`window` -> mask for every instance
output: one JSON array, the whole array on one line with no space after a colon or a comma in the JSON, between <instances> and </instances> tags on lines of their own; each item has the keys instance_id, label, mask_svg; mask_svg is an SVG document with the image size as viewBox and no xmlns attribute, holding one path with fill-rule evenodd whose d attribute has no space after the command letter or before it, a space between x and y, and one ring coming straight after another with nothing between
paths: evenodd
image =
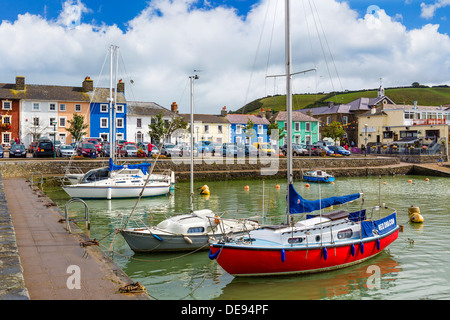
<instances>
[{"instance_id":1,"label":"window","mask_svg":"<svg viewBox=\"0 0 450 320\"><path fill-rule=\"evenodd\" d=\"M348 123L348 117L347 116L343 116L343 125L347 125Z\"/></svg>"},{"instance_id":2,"label":"window","mask_svg":"<svg viewBox=\"0 0 450 320\"><path fill-rule=\"evenodd\" d=\"M300 122L294 122L295 131L300 131Z\"/></svg>"},{"instance_id":3,"label":"window","mask_svg":"<svg viewBox=\"0 0 450 320\"><path fill-rule=\"evenodd\" d=\"M310 132L311 130L311 122L305 122L305 130L306 132Z\"/></svg>"},{"instance_id":4,"label":"window","mask_svg":"<svg viewBox=\"0 0 450 320\"><path fill-rule=\"evenodd\" d=\"M106 104L101 104L100 107L100 112L105 113L109 112L108 111L108 105Z\"/></svg>"},{"instance_id":5,"label":"window","mask_svg":"<svg viewBox=\"0 0 450 320\"><path fill-rule=\"evenodd\" d=\"M49 123L50 126L53 126L55 122L57 125L56 121L56 118L52 118L54 117L50 118Z\"/></svg>"},{"instance_id":6,"label":"window","mask_svg":"<svg viewBox=\"0 0 450 320\"><path fill-rule=\"evenodd\" d=\"M60 104L59 107L59 111L63 111L62 112L66 111L66 105L64 104Z\"/></svg>"},{"instance_id":7,"label":"window","mask_svg":"<svg viewBox=\"0 0 450 320\"><path fill-rule=\"evenodd\" d=\"M116 121L116 127L119 128L123 128L124 126L123 118L117 118Z\"/></svg>"},{"instance_id":8,"label":"window","mask_svg":"<svg viewBox=\"0 0 450 320\"><path fill-rule=\"evenodd\" d=\"M2 123L5 124L11 124L11 116L2 116Z\"/></svg>"},{"instance_id":9,"label":"window","mask_svg":"<svg viewBox=\"0 0 450 320\"><path fill-rule=\"evenodd\" d=\"M59 120L59 127L64 127L62 128L66 127L66 117L60 117Z\"/></svg>"},{"instance_id":10,"label":"window","mask_svg":"<svg viewBox=\"0 0 450 320\"><path fill-rule=\"evenodd\" d=\"M2 104L2 109L5 110L11 110L12 104L11 106L11 101L3 101Z\"/></svg>"},{"instance_id":11,"label":"window","mask_svg":"<svg viewBox=\"0 0 450 320\"><path fill-rule=\"evenodd\" d=\"M76 104L75 107L75 112L81 112L81 105L80 104Z\"/></svg>"},{"instance_id":12,"label":"window","mask_svg":"<svg viewBox=\"0 0 450 320\"><path fill-rule=\"evenodd\" d=\"M136 127L138 128L142 128L142 119L141 118L137 118L136 121Z\"/></svg>"},{"instance_id":13,"label":"window","mask_svg":"<svg viewBox=\"0 0 450 320\"><path fill-rule=\"evenodd\" d=\"M218 125L218 133L223 133L223 130L222 125Z\"/></svg>"},{"instance_id":14,"label":"window","mask_svg":"<svg viewBox=\"0 0 450 320\"><path fill-rule=\"evenodd\" d=\"M331 117L330 116L326 118L326 124L329 125L331 124Z\"/></svg>"},{"instance_id":15,"label":"window","mask_svg":"<svg viewBox=\"0 0 450 320\"><path fill-rule=\"evenodd\" d=\"M49 111L56 111L56 104L54 103L50 103L49 107Z\"/></svg>"},{"instance_id":16,"label":"window","mask_svg":"<svg viewBox=\"0 0 450 320\"><path fill-rule=\"evenodd\" d=\"M337 234L338 239L352 238L351 237L353 236L353 232L352 229L348 229L338 232L338 236Z\"/></svg>"},{"instance_id":17,"label":"window","mask_svg":"<svg viewBox=\"0 0 450 320\"><path fill-rule=\"evenodd\" d=\"M414 112L405 111L404 114L404 119L414 119Z\"/></svg>"},{"instance_id":18,"label":"window","mask_svg":"<svg viewBox=\"0 0 450 320\"><path fill-rule=\"evenodd\" d=\"M109 134L107 133L101 133L100 136L100 138L104 139L102 140L105 141L109 141Z\"/></svg>"},{"instance_id":19,"label":"window","mask_svg":"<svg viewBox=\"0 0 450 320\"><path fill-rule=\"evenodd\" d=\"M209 125L204 125L204 133L209 133Z\"/></svg>"},{"instance_id":20,"label":"window","mask_svg":"<svg viewBox=\"0 0 450 320\"><path fill-rule=\"evenodd\" d=\"M264 126L262 125L258 125L258 134L263 134L264 132Z\"/></svg>"},{"instance_id":21,"label":"window","mask_svg":"<svg viewBox=\"0 0 450 320\"><path fill-rule=\"evenodd\" d=\"M6 133L6 132L2 134L2 143L7 144L11 143L10 142L11 137L11 133Z\"/></svg>"},{"instance_id":22,"label":"window","mask_svg":"<svg viewBox=\"0 0 450 320\"><path fill-rule=\"evenodd\" d=\"M119 113L123 113L124 111L124 106L122 105L116 105L116 112Z\"/></svg>"},{"instance_id":23,"label":"window","mask_svg":"<svg viewBox=\"0 0 450 320\"><path fill-rule=\"evenodd\" d=\"M39 111L40 109L40 104L38 103L33 103L32 106L32 111Z\"/></svg>"},{"instance_id":24,"label":"window","mask_svg":"<svg viewBox=\"0 0 450 320\"><path fill-rule=\"evenodd\" d=\"M383 138L386 139L392 139L393 137L393 131L384 131L383 134Z\"/></svg>"},{"instance_id":25,"label":"window","mask_svg":"<svg viewBox=\"0 0 450 320\"><path fill-rule=\"evenodd\" d=\"M108 120L110 119L106 118L100 118L100 127L103 128L108 128Z\"/></svg>"},{"instance_id":26,"label":"window","mask_svg":"<svg viewBox=\"0 0 450 320\"><path fill-rule=\"evenodd\" d=\"M242 134L242 125L236 125L236 134Z\"/></svg>"},{"instance_id":27,"label":"window","mask_svg":"<svg viewBox=\"0 0 450 320\"><path fill-rule=\"evenodd\" d=\"M34 117L33 120L33 125L35 126L39 126L39 117Z\"/></svg>"}]
</instances>

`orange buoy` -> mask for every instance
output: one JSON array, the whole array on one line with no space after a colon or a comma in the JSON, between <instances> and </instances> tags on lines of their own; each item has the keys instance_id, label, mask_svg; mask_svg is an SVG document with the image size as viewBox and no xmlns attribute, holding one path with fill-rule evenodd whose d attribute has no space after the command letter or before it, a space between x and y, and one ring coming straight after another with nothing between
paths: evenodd
<instances>
[{"instance_id":1,"label":"orange buoy","mask_svg":"<svg viewBox=\"0 0 450 320\"><path fill-rule=\"evenodd\" d=\"M249 186L247 185L246 184L244 188L247 192L249 190Z\"/></svg>"},{"instance_id":2,"label":"orange buoy","mask_svg":"<svg viewBox=\"0 0 450 320\"><path fill-rule=\"evenodd\" d=\"M276 189L280 189L280 185L278 184L276 184L275 187Z\"/></svg>"},{"instance_id":3,"label":"orange buoy","mask_svg":"<svg viewBox=\"0 0 450 320\"><path fill-rule=\"evenodd\" d=\"M425 178L425 181L429 181L429 178Z\"/></svg>"},{"instance_id":4,"label":"orange buoy","mask_svg":"<svg viewBox=\"0 0 450 320\"><path fill-rule=\"evenodd\" d=\"M408 180L408 183L412 183L412 180Z\"/></svg>"},{"instance_id":5,"label":"orange buoy","mask_svg":"<svg viewBox=\"0 0 450 320\"><path fill-rule=\"evenodd\" d=\"M307 182L305 185L306 188L309 188L310 186Z\"/></svg>"}]
</instances>

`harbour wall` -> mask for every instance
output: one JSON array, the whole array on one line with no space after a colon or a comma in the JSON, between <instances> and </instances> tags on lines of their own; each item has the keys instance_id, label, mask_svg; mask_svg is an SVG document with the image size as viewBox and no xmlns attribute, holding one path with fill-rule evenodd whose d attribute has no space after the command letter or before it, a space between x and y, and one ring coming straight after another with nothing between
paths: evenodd
<instances>
[{"instance_id":1,"label":"harbour wall","mask_svg":"<svg viewBox=\"0 0 450 320\"><path fill-rule=\"evenodd\" d=\"M400 162L399 158L389 157L370 157L308 158L300 157L293 159L293 170L294 178L301 177L303 171L322 169L338 177L381 175L396 175L415 174L417 169L414 164ZM263 158L227 159L201 158L194 160L194 172L196 180L219 179L223 180L230 179L259 179L263 176L272 177L286 177L286 158ZM107 161L98 159L67 160L57 159L35 160L28 159L24 160L0 161L0 172L4 178L15 177L29 178L33 175L35 177L40 175L47 176L56 176L68 173L84 173L92 169L107 166ZM168 169L175 171L176 181L184 181L189 180L190 172L190 158L174 158L173 160L169 159L158 160L154 167L153 172L162 172ZM155 160L145 159L119 159L117 164L133 164L148 161L154 164Z\"/></svg>"}]
</instances>

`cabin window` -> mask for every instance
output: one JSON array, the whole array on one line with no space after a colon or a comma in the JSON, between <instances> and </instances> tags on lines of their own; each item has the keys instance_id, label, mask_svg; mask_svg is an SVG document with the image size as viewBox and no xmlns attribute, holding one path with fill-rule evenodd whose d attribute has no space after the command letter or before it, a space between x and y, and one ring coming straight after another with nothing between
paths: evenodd
<instances>
[{"instance_id":1,"label":"cabin window","mask_svg":"<svg viewBox=\"0 0 450 320\"><path fill-rule=\"evenodd\" d=\"M348 229L338 232L338 236L337 234L338 239L352 238L351 237L353 236L353 232L352 229Z\"/></svg>"},{"instance_id":2,"label":"cabin window","mask_svg":"<svg viewBox=\"0 0 450 320\"><path fill-rule=\"evenodd\" d=\"M298 244L303 242L304 240L304 238L302 237L298 237L296 238L289 238L288 241L289 244Z\"/></svg>"},{"instance_id":3,"label":"cabin window","mask_svg":"<svg viewBox=\"0 0 450 320\"><path fill-rule=\"evenodd\" d=\"M192 227L188 229L187 233L200 233L204 232L204 227Z\"/></svg>"}]
</instances>

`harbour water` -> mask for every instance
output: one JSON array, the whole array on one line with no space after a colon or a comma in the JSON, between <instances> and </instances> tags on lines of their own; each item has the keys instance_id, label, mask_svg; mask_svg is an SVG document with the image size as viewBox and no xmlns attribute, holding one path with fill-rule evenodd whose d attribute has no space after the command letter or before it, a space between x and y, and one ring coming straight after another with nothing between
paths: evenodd
<instances>
[{"instance_id":1,"label":"harbour water","mask_svg":"<svg viewBox=\"0 0 450 320\"><path fill-rule=\"evenodd\" d=\"M364 207L375 206L381 203L396 209L398 213L398 223L404 226L404 230L389 248L374 258L355 266L330 272L298 276L251 278L235 278L228 274L215 262L208 258L208 251L162 254L135 254L119 234L113 232L131 212L137 200L88 200L91 223L90 236L100 241L101 246L132 279L144 285L152 298L160 300L291 300L327 299L350 300L371 300L450 299L450 257L447 246L450 242L449 217L450 180L446 178L418 176L383 176L372 177L338 178L334 185L312 184L308 189L302 181L293 182L300 195L308 199L359 192L364 192ZM285 215L286 183L266 176L266 180L196 182L194 191L206 183L211 189L210 197L195 194L194 209L210 208L220 215L247 217L257 216L273 223L283 222ZM155 224L174 214L188 213L189 207L189 183L178 183L171 196L141 199L131 217L139 218L148 223ZM413 224L408 221L408 206L419 206L424 219L424 224ZM68 198L62 190L47 190L48 195L63 209ZM74 202L69 209L70 215L82 215L84 209ZM361 203L357 201L342 207L346 210L359 210ZM245 185L250 186L248 191L244 190Z\"/></svg>"}]
</instances>

